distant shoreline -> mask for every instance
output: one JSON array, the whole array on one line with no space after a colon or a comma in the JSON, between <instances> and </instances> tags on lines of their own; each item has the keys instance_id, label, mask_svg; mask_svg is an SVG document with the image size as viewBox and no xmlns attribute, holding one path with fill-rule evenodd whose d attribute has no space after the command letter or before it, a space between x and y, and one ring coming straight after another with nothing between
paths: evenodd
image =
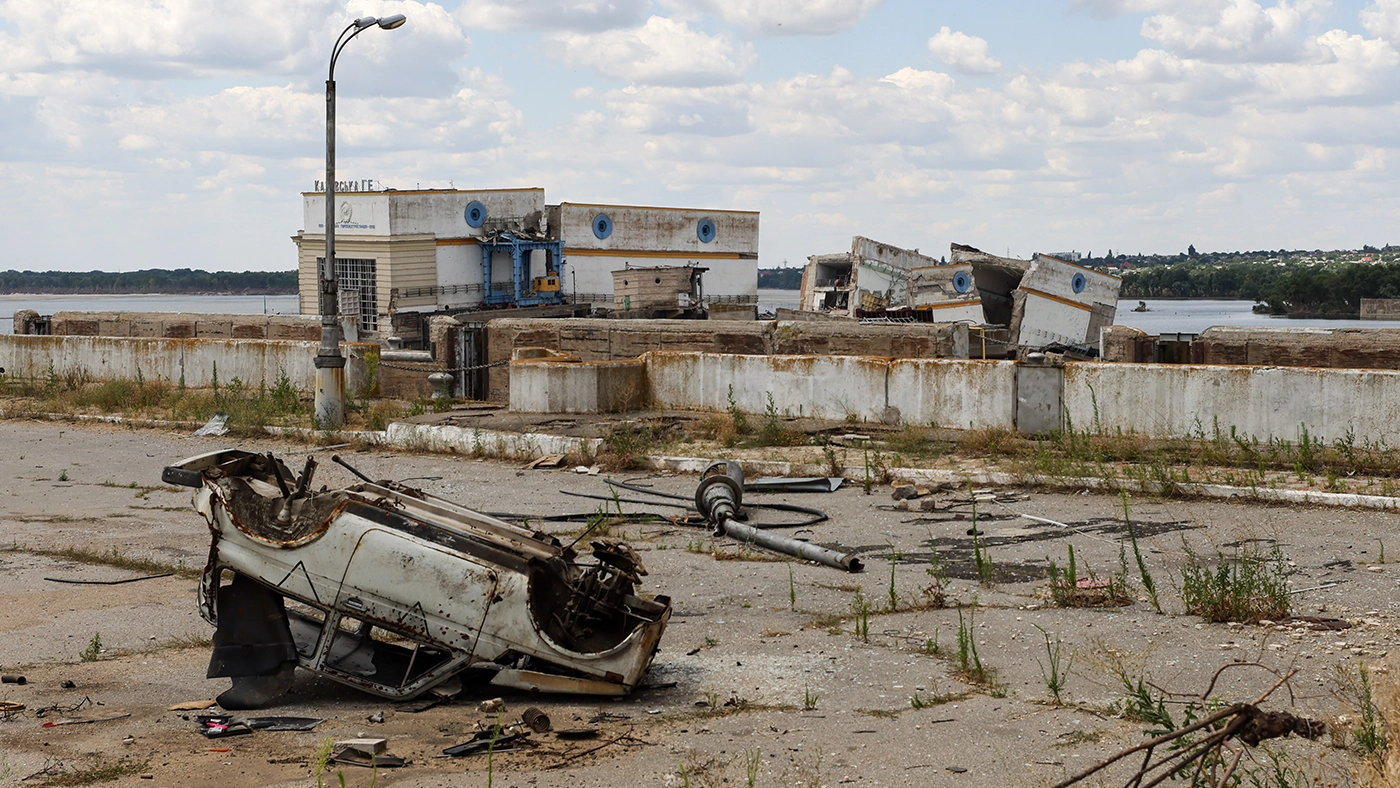
<instances>
[{"instance_id":1,"label":"distant shoreline","mask_svg":"<svg viewBox=\"0 0 1400 788\"><path fill-rule=\"evenodd\" d=\"M86 297L161 297L165 296L178 297L196 296L207 297L253 297L276 296L299 296L298 290L285 292L235 292L223 291L219 292L201 291L125 292L58 291L36 292L0 291L0 295L7 298L30 297L77 296Z\"/></svg>"}]
</instances>

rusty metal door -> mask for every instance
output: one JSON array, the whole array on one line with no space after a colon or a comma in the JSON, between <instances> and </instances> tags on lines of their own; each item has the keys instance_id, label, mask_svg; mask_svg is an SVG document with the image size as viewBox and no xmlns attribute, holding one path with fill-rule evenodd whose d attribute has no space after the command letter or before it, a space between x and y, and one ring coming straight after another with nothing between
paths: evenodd
<instances>
[{"instance_id":1,"label":"rusty metal door","mask_svg":"<svg viewBox=\"0 0 1400 788\"><path fill-rule=\"evenodd\" d=\"M488 370L484 367L487 358L486 349L486 322L465 324L453 330L452 346L455 352L453 392L454 396L477 400L486 400Z\"/></svg>"}]
</instances>

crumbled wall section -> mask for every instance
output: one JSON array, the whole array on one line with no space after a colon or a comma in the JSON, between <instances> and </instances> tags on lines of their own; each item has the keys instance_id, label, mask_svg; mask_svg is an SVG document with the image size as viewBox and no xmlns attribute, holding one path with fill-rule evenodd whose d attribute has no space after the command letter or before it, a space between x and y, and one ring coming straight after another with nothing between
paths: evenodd
<instances>
[{"instance_id":1,"label":"crumbled wall section","mask_svg":"<svg viewBox=\"0 0 1400 788\"><path fill-rule=\"evenodd\" d=\"M1248 328L1214 327L1201 332L1193 345L1193 360L1205 364L1241 364L1271 366L1371 369L1400 369L1400 329L1378 328Z\"/></svg>"},{"instance_id":2,"label":"crumbled wall section","mask_svg":"<svg viewBox=\"0 0 1400 788\"><path fill-rule=\"evenodd\" d=\"M1144 344L1148 344L1146 359L1151 357L1150 346L1152 337L1144 331L1129 326L1111 325L1103 328L1099 334L1100 342L1100 360L1107 362L1137 362L1146 360L1142 348Z\"/></svg>"},{"instance_id":3,"label":"crumbled wall section","mask_svg":"<svg viewBox=\"0 0 1400 788\"><path fill-rule=\"evenodd\" d=\"M487 358L490 363L511 359L515 347L542 347L575 355L585 362L634 359L649 351L689 351L743 355L856 355L902 358L966 358L968 343L967 326L960 324L863 325L845 322L729 321L566 319L534 319L500 318L487 324ZM510 370L503 366L489 369L488 396L493 402L510 400Z\"/></svg>"}]
</instances>

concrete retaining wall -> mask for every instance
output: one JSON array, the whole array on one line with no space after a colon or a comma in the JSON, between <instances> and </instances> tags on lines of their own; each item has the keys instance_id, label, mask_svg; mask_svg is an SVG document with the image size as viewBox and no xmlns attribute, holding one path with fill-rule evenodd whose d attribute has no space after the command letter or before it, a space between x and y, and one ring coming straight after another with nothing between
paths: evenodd
<instances>
[{"instance_id":1,"label":"concrete retaining wall","mask_svg":"<svg viewBox=\"0 0 1400 788\"><path fill-rule=\"evenodd\" d=\"M885 398L889 406L897 409L903 423L965 429L1011 425L1015 423L1014 382L1015 362L1005 361L931 360L896 360L889 363ZM877 395L879 391L870 391L865 396Z\"/></svg>"},{"instance_id":2,"label":"concrete retaining wall","mask_svg":"<svg viewBox=\"0 0 1400 788\"><path fill-rule=\"evenodd\" d=\"M781 414L841 420L853 414L862 419L877 421L884 419L886 403L883 395L889 360L876 358L851 356L760 356L704 353L658 352L644 354L652 405L658 409L720 411L728 409L731 387L734 404L742 412L765 413L772 395L772 406Z\"/></svg>"},{"instance_id":3,"label":"concrete retaining wall","mask_svg":"<svg viewBox=\"0 0 1400 788\"><path fill-rule=\"evenodd\" d=\"M138 373L147 380L160 379L193 387L207 387L212 383L216 366L219 383L226 384L236 378L246 384L275 386L284 373L294 386L306 390L314 389L315 370L312 363L318 348L318 342L228 339L178 339L76 336L0 335L0 367L8 376L42 378L52 370L60 376L73 372L99 380L114 379L136 380ZM346 377L348 393L362 397L370 385L366 356L377 355L378 346L370 344L344 343L341 350L347 357Z\"/></svg>"},{"instance_id":4,"label":"concrete retaining wall","mask_svg":"<svg viewBox=\"0 0 1400 788\"><path fill-rule=\"evenodd\" d=\"M1077 430L1123 431L1161 438L1234 431L1254 439L1298 441L1304 428L1312 438L1331 442L1351 432L1356 439L1400 443L1400 371L1112 363L1067 363L1063 367L1014 362L942 359L889 359L864 356L765 356L684 352L651 352L632 362L592 363L527 360L511 364L526 386L512 389L512 411L583 413L644 408L722 412L733 406L746 413L763 413L769 406L786 415L963 428L1005 427L1029 434L1056 430L1063 418ZM606 392L646 387L648 397L624 401Z\"/></svg>"},{"instance_id":5,"label":"concrete retaining wall","mask_svg":"<svg viewBox=\"0 0 1400 788\"><path fill-rule=\"evenodd\" d=\"M509 360L517 347L540 347L574 355L584 361L608 361L637 358L649 351L685 351L748 355L853 355L900 358L967 358L968 332L966 324L917 324L863 325L850 321L814 322L567 319L500 318L490 321L487 330L487 362ZM488 398L497 401L510 400L510 369L503 366L489 370Z\"/></svg>"},{"instance_id":6,"label":"concrete retaining wall","mask_svg":"<svg viewBox=\"0 0 1400 788\"><path fill-rule=\"evenodd\" d=\"M648 379L646 365L642 360L616 362L540 361L524 360L512 364L512 389L511 410L523 412L559 413L601 413L622 412L644 408L649 401L647 393Z\"/></svg>"},{"instance_id":7,"label":"concrete retaining wall","mask_svg":"<svg viewBox=\"0 0 1400 788\"><path fill-rule=\"evenodd\" d=\"M320 318L291 315L257 315L145 312L100 312L60 311L51 316L50 331L55 335L166 338L176 339L201 337L317 341L320 336Z\"/></svg>"},{"instance_id":8,"label":"concrete retaining wall","mask_svg":"<svg viewBox=\"0 0 1400 788\"><path fill-rule=\"evenodd\" d=\"M1232 426L1239 432L1263 440L1273 437L1296 442L1304 425L1311 437L1332 441L1352 430L1357 440L1384 440L1394 444L1400 437L1400 372L1276 367L1225 367L1190 365L1080 363L1064 365L1064 408L1075 429L1094 428L1096 409L1099 428L1108 431L1134 431L1154 437L1187 436L1203 431L1209 437L1217 426L1227 434Z\"/></svg>"}]
</instances>

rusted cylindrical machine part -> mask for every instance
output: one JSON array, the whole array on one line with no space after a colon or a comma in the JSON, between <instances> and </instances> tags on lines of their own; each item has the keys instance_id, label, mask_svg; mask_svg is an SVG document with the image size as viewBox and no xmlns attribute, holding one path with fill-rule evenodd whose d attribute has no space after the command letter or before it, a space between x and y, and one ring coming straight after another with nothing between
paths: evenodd
<instances>
[{"instance_id":1,"label":"rusted cylindrical machine part","mask_svg":"<svg viewBox=\"0 0 1400 788\"><path fill-rule=\"evenodd\" d=\"M0 683L23 685L27 684L26 676L14 674L0 674Z\"/></svg>"},{"instance_id":2,"label":"rusted cylindrical machine part","mask_svg":"<svg viewBox=\"0 0 1400 788\"><path fill-rule=\"evenodd\" d=\"M854 554L840 553L823 547L762 530L727 519L720 524L726 534L732 538L768 549L850 572L863 572L863 564Z\"/></svg>"},{"instance_id":3,"label":"rusted cylindrical machine part","mask_svg":"<svg viewBox=\"0 0 1400 788\"><path fill-rule=\"evenodd\" d=\"M552 726L550 718L541 710L535 707L531 707L524 710L522 714L522 721L533 731L537 733L544 733L550 731Z\"/></svg>"}]
</instances>

